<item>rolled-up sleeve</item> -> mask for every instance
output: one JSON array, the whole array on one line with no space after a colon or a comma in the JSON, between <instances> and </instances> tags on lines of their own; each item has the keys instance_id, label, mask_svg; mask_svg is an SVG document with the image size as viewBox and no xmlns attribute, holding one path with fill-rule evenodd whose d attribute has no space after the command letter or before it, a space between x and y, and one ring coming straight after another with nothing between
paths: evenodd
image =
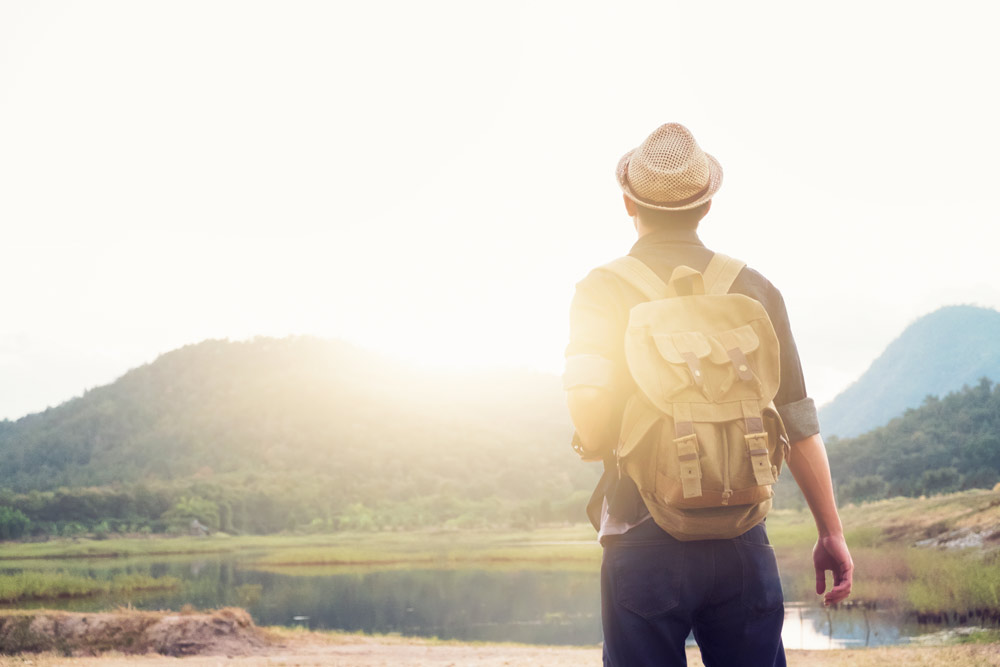
<instances>
[{"instance_id":1,"label":"rolled-up sleeve","mask_svg":"<svg viewBox=\"0 0 1000 667\"><path fill-rule=\"evenodd\" d=\"M796 443L820 432L817 409L812 398L807 397L800 400L783 405L776 406L777 410L783 421L791 443Z\"/></svg>"}]
</instances>

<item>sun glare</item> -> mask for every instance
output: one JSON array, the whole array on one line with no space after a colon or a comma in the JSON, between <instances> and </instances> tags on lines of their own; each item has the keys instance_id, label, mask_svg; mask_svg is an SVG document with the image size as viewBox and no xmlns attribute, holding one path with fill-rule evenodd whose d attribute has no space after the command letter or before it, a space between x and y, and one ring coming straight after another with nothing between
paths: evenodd
<instances>
[{"instance_id":1,"label":"sun glare","mask_svg":"<svg viewBox=\"0 0 1000 667\"><path fill-rule=\"evenodd\" d=\"M564 330L557 329L538 333L536 337L526 336L523 331L510 328L472 329L464 328L459 316L452 321L436 329L417 325L402 332L370 332L363 336L350 338L358 345L421 367L466 371L486 369L528 369L554 373L561 373Z\"/></svg>"}]
</instances>

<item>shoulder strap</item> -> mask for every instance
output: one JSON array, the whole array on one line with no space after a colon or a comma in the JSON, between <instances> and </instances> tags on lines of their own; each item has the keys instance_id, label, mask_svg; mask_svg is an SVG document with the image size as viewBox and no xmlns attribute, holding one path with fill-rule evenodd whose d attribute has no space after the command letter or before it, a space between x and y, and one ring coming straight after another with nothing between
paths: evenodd
<instances>
[{"instance_id":1,"label":"shoulder strap","mask_svg":"<svg viewBox=\"0 0 1000 667\"><path fill-rule=\"evenodd\" d=\"M630 256L624 256L600 267L600 270L604 270L615 274L640 291L650 300L657 300L667 297L667 286L664 282L656 273L640 260Z\"/></svg>"},{"instance_id":2,"label":"shoulder strap","mask_svg":"<svg viewBox=\"0 0 1000 667\"><path fill-rule=\"evenodd\" d=\"M706 295L707 294L722 295L727 293L738 275L746 265L746 263L716 252L703 274Z\"/></svg>"}]
</instances>

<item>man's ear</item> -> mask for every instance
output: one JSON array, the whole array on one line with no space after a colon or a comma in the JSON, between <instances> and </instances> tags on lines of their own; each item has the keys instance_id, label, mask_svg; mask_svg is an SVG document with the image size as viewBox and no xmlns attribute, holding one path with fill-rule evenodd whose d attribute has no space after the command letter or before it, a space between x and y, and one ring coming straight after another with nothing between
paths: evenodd
<instances>
[{"instance_id":1,"label":"man's ear","mask_svg":"<svg viewBox=\"0 0 1000 667\"><path fill-rule=\"evenodd\" d=\"M635 202L626 195L624 194L622 195L626 210L629 216L630 217L634 217L637 213L637 206Z\"/></svg>"}]
</instances>

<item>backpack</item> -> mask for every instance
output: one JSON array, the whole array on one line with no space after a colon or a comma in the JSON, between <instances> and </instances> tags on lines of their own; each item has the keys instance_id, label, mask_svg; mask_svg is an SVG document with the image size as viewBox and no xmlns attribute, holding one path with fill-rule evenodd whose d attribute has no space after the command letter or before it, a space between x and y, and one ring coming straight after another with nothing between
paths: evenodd
<instances>
[{"instance_id":1,"label":"backpack","mask_svg":"<svg viewBox=\"0 0 1000 667\"><path fill-rule=\"evenodd\" d=\"M687 266L677 266L666 284L640 260L626 256L601 267L625 280L649 299L631 308L625 339L626 364L637 388L625 404L619 441L615 453L619 478L627 475L635 484L653 519L666 531L680 540L731 538L743 533L766 516L781 467L789 448L787 432L772 402L780 382L778 337L762 303L745 295L727 293L745 263L716 253L703 274Z\"/></svg>"}]
</instances>

